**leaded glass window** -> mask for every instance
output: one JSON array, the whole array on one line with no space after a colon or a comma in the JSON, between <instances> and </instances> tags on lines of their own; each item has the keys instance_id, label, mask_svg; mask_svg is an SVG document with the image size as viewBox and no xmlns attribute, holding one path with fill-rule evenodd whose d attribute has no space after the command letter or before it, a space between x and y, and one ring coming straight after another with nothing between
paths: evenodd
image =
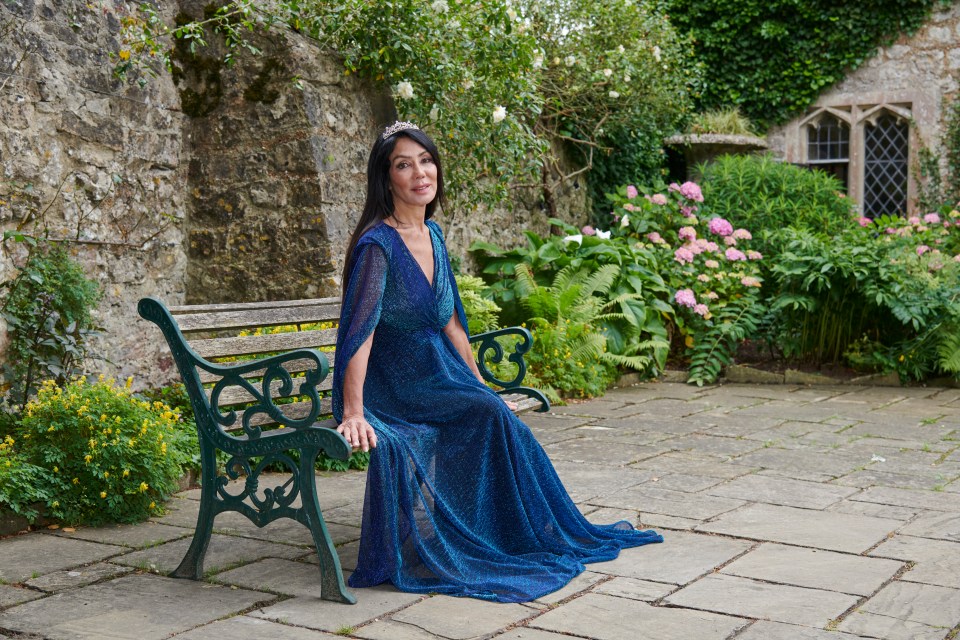
<instances>
[{"instance_id":1,"label":"leaded glass window","mask_svg":"<svg viewBox=\"0 0 960 640\"><path fill-rule=\"evenodd\" d=\"M903 119L886 112L874 121L864 123L864 172L863 211L864 215L871 218L886 214L904 215L907 211L909 142L909 123Z\"/></svg>"},{"instance_id":2,"label":"leaded glass window","mask_svg":"<svg viewBox=\"0 0 960 640\"><path fill-rule=\"evenodd\" d=\"M848 179L850 132L850 126L833 115L826 115L808 126L807 153L807 159L808 165L827 172L833 175L842 183L845 189L849 184Z\"/></svg>"}]
</instances>

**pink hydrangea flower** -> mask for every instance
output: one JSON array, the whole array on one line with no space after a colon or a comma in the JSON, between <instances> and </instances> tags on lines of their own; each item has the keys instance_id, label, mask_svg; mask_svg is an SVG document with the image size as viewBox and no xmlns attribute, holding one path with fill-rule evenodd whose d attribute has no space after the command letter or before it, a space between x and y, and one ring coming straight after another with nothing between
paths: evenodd
<instances>
[{"instance_id":1,"label":"pink hydrangea flower","mask_svg":"<svg viewBox=\"0 0 960 640\"><path fill-rule=\"evenodd\" d=\"M678 232L678 236L681 240L692 241L696 240L696 236L697 236L695 228L691 226L685 226L680 228Z\"/></svg>"},{"instance_id":2,"label":"pink hydrangea flower","mask_svg":"<svg viewBox=\"0 0 960 640\"><path fill-rule=\"evenodd\" d=\"M706 260L704 264L705 264L706 267L715 269L720 267L718 266L720 266L718 261L710 259L711 260Z\"/></svg>"},{"instance_id":3,"label":"pink hydrangea flower","mask_svg":"<svg viewBox=\"0 0 960 640\"><path fill-rule=\"evenodd\" d=\"M918 256L922 256L926 252L930 251L930 247L926 245L920 245L916 248L916 252Z\"/></svg>"},{"instance_id":4,"label":"pink hydrangea flower","mask_svg":"<svg viewBox=\"0 0 960 640\"><path fill-rule=\"evenodd\" d=\"M583 235L591 236L596 234L596 230L590 225L586 225L582 227L581 231Z\"/></svg>"},{"instance_id":5,"label":"pink hydrangea flower","mask_svg":"<svg viewBox=\"0 0 960 640\"><path fill-rule=\"evenodd\" d=\"M665 195L658 193L648 197L649 201L654 204L659 205L663 205L667 204L667 199Z\"/></svg>"},{"instance_id":6,"label":"pink hydrangea flower","mask_svg":"<svg viewBox=\"0 0 960 640\"><path fill-rule=\"evenodd\" d=\"M940 216L936 213L930 213L923 216L923 222L930 224L937 224L941 222Z\"/></svg>"},{"instance_id":7,"label":"pink hydrangea flower","mask_svg":"<svg viewBox=\"0 0 960 640\"><path fill-rule=\"evenodd\" d=\"M719 298L719 295L714 291L708 291L703 297L710 300L715 300Z\"/></svg>"},{"instance_id":8,"label":"pink hydrangea flower","mask_svg":"<svg viewBox=\"0 0 960 640\"><path fill-rule=\"evenodd\" d=\"M626 189L626 195L628 199L635 199L638 195L638 191L635 186L629 185Z\"/></svg>"},{"instance_id":9,"label":"pink hydrangea flower","mask_svg":"<svg viewBox=\"0 0 960 640\"><path fill-rule=\"evenodd\" d=\"M857 220L858 224L862 227L867 227L871 225L873 221L869 218L861 216L861 217L857 218Z\"/></svg>"},{"instance_id":10,"label":"pink hydrangea flower","mask_svg":"<svg viewBox=\"0 0 960 640\"><path fill-rule=\"evenodd\" d=\"M960 263L960 254L958 254L954 256L953 260L956 262Z\"/></svg>"},{"instance_id":11,"label":"pink hydrangea flower","mask_svg":"<svg viewBox=\"0 0 960 640\"><path fill-rule=\"evenodd\" d=\"M694 307L697 303L694 293L691 289L680 289L675 294L675 302L681 306Z\"/></svg>"},{"instance_id":12,"label":"pink hydrangea flower","mask_svg":"<svg viewBox=\"0 0 960 640\"><path fill-rule=\"evenodd\" d=\"M675 251L674 255L676 261L682 264L692 263L694 258L694 254L688 248L684 247L680 247Z\"/></svg>"},{"instance_id":13,"label":"pink hydrangea flower","mask_svg":"<svg viewBox=\"0 0 960 640\"><path fill-rule=\"evenodd\" d=\"M718 245L714 242L701 238L696 240L696 244L701 247L704 251L713 252L718 251Z\"/></svg>"},{"instance_id":14,"label":"pink hydrangea flower","mask_svg":"<svg viewBox=\"0 0 960 640\"><path fill-rule=\"evenodd\" d=\"M631 203L627 203L623 205L623 208L628 211L632 212L636 210L636 207Z\"/></svg>"},{"instance_id":15,"label":"pink hydrangea flower","mask_svg":"<svg viewBox=\"0 0 960 640\"><path fill-rule=\"evenodd\" d=\"M710 276L706 274L700 274L697 276L697 280L701 282L707 282L710 280Z\"/></svg>"},{"instance_id":16,"label":"pink hydrangea flower","mask_svg":"<svg viewBox=\"0 0 960 640\"><path fill-rule=\"evenodd\" d=\"M735 229L732 234L732 237L738 240L752 240L752 234L748 230L741 228Z\"/></svg>"},{"instance_id":17,"label":"pink hydrangea flower","mask_svg":"<svg viewBox=\"0 0 960 640\"><path fill-rule=\"evenodd\" d=\"M741 284L748 287L761 287L761 282L758 278L751 276L746 276L741 279Z\"/></svg>"},{"instance_id":18,"label":"pink hydrangea flower","mask_svg":"<svg viewBox=\"0 0 960 640\"><path fill-rule=\"evenodd\" d=\"M908 218L908 223L911 225L918 225L922 222L918 216L912 216Z\"/></svg>"},{"instance_id":19,"label":"pink hydrangea flower","mask_svg":"<svg viewBox=\"0 0 960 640\"><path fill-rule=\"evenodd\" d=\"M723 238L724 244L728 246L735 246L737 243L737 239L732 235Z\"/></svg>"},{"instance_id":20,"label":"pink hydrangea flower","mask_svg":"<svg viewBox=\"0 0 960 640\"><path fill-rule=\"evenodd\" d=\"M669 191L678 192L680 191L680 185L675 182L669 185L668 188Z\"/></svg>"},{"instance_id":21,"label":"pink hydrangea flower","mask_svg":"<svg viewBox=\"0 0 960 640\"><path fill-rule=\"evenodd\" d=\"M646 235L646 237L649 241L655 244L662 244L666 242L662 238L658 232L651 232Z\"/></svg>"},{"instance_id":22,"label":"pink hydrangea flower","mask_svg":"<svg viewBox=\"0 0 960 640\"><path fill-rule=\"evenodd\" d=\"M748 260L759 260L763 258L762 253L752 250L747 250L746 255Z\"/></svg>"},{"instance_id":23,"label":"pink hydrangea flower","mask_svg":"<svg viewBox=\"0 0 960 640\"><path fill-rule=\"evenodd\" d=\"M746 255L742 252L734 248L728 248L725 253L726 258L731 261L744 261L747 259Z\"/></svg>"},{"instance_id":24,"label":"pink hydrangea flower","mask_svg":"<svg viewBox=\"0 0 960 640\"><path fill-rule=\"evenodd\" d=\"M706 317L709 313L709 310L706 304L698 304L693 307L694 313L702 317Z\"/></svg>"},{"instance_id":25,"label":"pink hydrangea flower","mask_svg":"<svg viewBox=\"0 0 960 640\"><path fill-rule=\"evenodd\" d=\"M694 212L696 211L696 207L685 206L681 206L680 209L681 215L685 218L694 218Z\"/></svg>"},{"instance_id":26,"label":"pink hydrangea flower","mask_svg":"<svg viewBox=\"0 0 960 640\"><path fill-rule=\"evenodd\" d=\"M698 244L694 242L695 243L688 243L683 246L690 250L694 255L698 255L703 252L703 248Z\"/></svg>"},{"instance_id":27,"label":"pink hydrangea flower","mask_svg":"<svg viewBox=\"0 0 960 640\"><path fill-rule=\"evenodd\" d=\"M688 181L679 186L679 190L680 194L690 200L697 202L703 202L703 198L701 189L696 183Z\"/></svg>"},{"instance_id":28,"label":"pink hydrangea flower","mask_svg":"<svg viewBox=\"0 0 960 640\"><path fill-rule=\"evenodd\" d=\"M727 220L718 217L710 220L708 224L708 228L711 233L722 236L730 236L733 232L733 227Z\"/></svg>"}]
</instances>

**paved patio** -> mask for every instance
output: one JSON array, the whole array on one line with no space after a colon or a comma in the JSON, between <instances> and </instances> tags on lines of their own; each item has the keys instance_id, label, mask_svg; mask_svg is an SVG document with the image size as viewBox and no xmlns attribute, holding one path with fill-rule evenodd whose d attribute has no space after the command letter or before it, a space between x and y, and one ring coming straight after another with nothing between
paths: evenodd
<instances>
[{"instance_id":1,"label":"paved patio","mask_svg":"<svg viewBox=\"0 0 960 640\"><path fill-rule=\"evenodd\" d=\"M662 531L665 543L625 551L618 560L593 565L570 585L540 601L520 605L401 593L391 588L357 589L358 606L319 601L317 572L306 528L285 520L260 530L230 513L220 517L206 562L207 582L167 579L188 545L198 506L196 492L185 492L169 502L169 514L138 526L49 530L0 540L0 637L69 640L127 638L332 640L338 636L374 640L409 640L491 638L503 640L647 640L938 639L958 637L960 626L960 389L724 385L700 389L680 384L652 383L612 391L602 399L526 416L582 511L598 524L623 519ZM354 566L365 475L348 472L319 479L321 503L347 571Z\"/></svg>"}]
</instances>

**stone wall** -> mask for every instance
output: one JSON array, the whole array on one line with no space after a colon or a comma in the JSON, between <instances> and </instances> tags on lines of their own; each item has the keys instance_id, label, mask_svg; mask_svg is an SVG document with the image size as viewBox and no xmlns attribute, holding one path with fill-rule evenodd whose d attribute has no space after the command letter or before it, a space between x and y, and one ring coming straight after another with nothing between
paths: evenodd
<instances>
[{"instance_id":1,"label":"stone wall","mask_svg":"<svg viewBox=\"0 0 960 640\"><path fill-rule=\"evenodd\" d=\"M104 296L96 315L104 330L91 347L99 359L91 368L122 376L170 366L152 333L138 321L134 305L139 297L153 294L176 304L184 301L186 257L183 247L182 222L186 216L186 172L182 135L184 118L179 108L179 99L169 78L160 77L142 88L121 83L112 76L113 63L107 53L118 49L119 22L113 12L79 0L17 0L0 4L0 201L0 226L5 230L21 226L23 230L69 241L70 250L102 287ZM9 279L23 259L23 249L8 241L0 253L0 280Z\"/></svg>"},{"instance_id":2,"label":"stone wall","mask_svg":"<svg viewBox=\"0 0 960 640\"><path fill-rule=\"evenodd\" d=\"M156 386L176 375L156 327L136 317L136 300L154 295L171 304L263 300L337 295L343 248L363 206L367 154L379 126L393 121L394 107L383 91L343 74L340 62L291 32L262 40L263 56L241 58L233 67L220 65L216 40L195 56L179 50L173 75L163 71L143 85L113 78L111 52L118 51L120 1L48 0L7 0L0 5L0 223L3 230L19 227L69 242L70 250L105 292L96 316L104 331L92 344L91 370L121 377L139 375L138 386ZM548 231L547 217L532 193L517 193L517 206L495 210L452 210L437 216L446 231L452 255L465 259L470 242L484 239L509 247L523 242L522 230ZM586 216L584 189L569 183L558 197L560 215L576 222ZM22 248L6 242L0 254L0 281L10 278L24 258ZM200 15L204 2L164 0L157 3L170 23L180 13ZM293 87L290 75L299 75L303 89Z\"/></svg>"},{"instance_id":3,"label":"stone wall","mask_svg":"<svg viewBox=\"0 0 960 640\"><path fill-rule=\"evenodd\" d=\"M957 94L960 69L960 2L953 2L950 6L936 10L926 24L911 37L902 37L892 45L882 48L860 68L850 73L839 83L822 94L808 113L812 113L824 107L845 108L852 105L861 112L867 113L874 105L891 105L902 108L911 114L911 174L916 163L916 151L922 146L935 150L940 143L940 133L944 125L943 106L945 101L953 100ZM801 128L805 115L782 126L772 128L767 134L767 140L772 152L790 162L804 163L804 137ZM911 175L910 194L916 196L917 185Z\"/></svg>"}]
</instances>

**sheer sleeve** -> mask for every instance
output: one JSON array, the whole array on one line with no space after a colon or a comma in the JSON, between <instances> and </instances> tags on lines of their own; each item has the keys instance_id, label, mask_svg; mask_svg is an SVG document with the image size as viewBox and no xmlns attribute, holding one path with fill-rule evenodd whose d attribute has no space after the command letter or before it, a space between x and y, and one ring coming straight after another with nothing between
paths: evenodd
<instances>
[{"instance_id":1,"label":"sheer sleeve","mask_svg":"<svg viewBox=\"0 0 960 640\"><path fill-rule=\"evenodd\" d=\"M343 299L337 341L333 374L333 414L337 421L342 420L343 410L343 386L347 365L359 348L373 332L380 318L388 268L388 261L384 249L374 242L360 242L354 250L354 262Z\"/></svg>"}]
</instances>

